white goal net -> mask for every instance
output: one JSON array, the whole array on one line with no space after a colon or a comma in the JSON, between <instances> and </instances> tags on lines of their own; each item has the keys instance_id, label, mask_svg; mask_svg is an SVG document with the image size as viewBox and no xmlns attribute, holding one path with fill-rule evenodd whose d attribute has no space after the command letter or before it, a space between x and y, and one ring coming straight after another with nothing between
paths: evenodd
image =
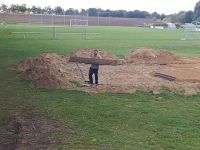
<instances>
[{"instance_id":1,"label":"white goal net","mask_svg":"<svg viewBox=\"0 0 200 150\"><path fill-rule=\"evenodd\" d=\"M70 19L70 27L87 27L88 25L88 20L72 19Z\"/></svg>"},{"instance_id":2,"label":"white goal net","mask_svg":"<svg viewBox=\"0 0 200 150\"><path fill-rule=\"evenodd\" d=\"M196 24L186 23L184 26L184 30L181 37L181 40L196 40L200 39L200 26L197 22Z\"/></svg>"}]
</instances>

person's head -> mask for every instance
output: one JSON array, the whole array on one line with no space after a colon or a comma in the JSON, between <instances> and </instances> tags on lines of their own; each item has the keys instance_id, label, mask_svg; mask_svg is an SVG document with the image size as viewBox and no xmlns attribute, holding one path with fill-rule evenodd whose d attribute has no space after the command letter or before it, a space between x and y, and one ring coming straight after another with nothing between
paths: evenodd
<instances>
[{"instance_id":1,"label":"person's head","mask_svg":"<svg viewBox=\"0 0 200 150\"><path fill-rule=\"evenodd\" d=\"M98 54L98 50L96 48L94 51L94 55L97 56Z\"/></svg>"}]
</instances>

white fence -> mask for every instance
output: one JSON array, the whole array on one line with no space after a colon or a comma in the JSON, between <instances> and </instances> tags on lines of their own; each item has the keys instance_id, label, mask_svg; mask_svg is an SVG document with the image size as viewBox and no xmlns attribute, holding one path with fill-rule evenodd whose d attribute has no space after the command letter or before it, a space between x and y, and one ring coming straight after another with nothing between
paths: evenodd
<instances>
[{"instance_id":1,"label":"white fence","mask_svg":"<svg viewBox=\"0 0 200 150\"><path fill-rule=\"evenodd\" d=\"M74 19L75 20L88 20L88 25L97 26L144 26L144 24L158 24L163 22L161 20L153 19L144 18L146 19L134 18L127 18L107 17L99 17L101 16L93 17L89 16L89 18L87 15L83 16L77 15L58 15L38 14L0 14L0 22L4 21L3 20L8 23L22 23L39 24L58 25L69 25L70 27L70 20Z\"/></svg>"}]
</instances>

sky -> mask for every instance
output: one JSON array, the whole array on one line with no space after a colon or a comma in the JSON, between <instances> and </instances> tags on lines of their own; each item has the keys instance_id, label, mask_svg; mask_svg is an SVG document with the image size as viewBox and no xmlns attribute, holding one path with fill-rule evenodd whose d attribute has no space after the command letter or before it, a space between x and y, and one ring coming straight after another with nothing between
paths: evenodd
<instances>
[{"instance_id":1,"label":"sky","mask_svg":"<svg viewBox=\"0 0 200 150\"><path fill-rule=\"evenodd\" d=\"M106 9L117 10L121 9L130 11L131 10L138 10L151 12L151 13L156 11L157 12L161 14L161 13L168 14L178 13L180 11L186 11L193 10L195 5L199 0L0 0L0 2L6 4L6 5L15 4L26 4L28 8L29 7L34 6L32 5L43 7L47 6L51 6L53 8L57 6L60 6L65 9L72 8L80 9L83 8L85 9L90 8L97 8Z\"/></svg>"}]
</instances>

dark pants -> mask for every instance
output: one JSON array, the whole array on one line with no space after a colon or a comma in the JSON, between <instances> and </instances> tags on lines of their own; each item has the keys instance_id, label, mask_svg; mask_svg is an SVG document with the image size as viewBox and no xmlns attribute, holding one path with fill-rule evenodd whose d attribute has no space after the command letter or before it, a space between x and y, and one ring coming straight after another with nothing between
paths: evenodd
<instances>
[{"instance_id":1,"label":"dark pants","mask_svg":"<svg viewBox=\"0 0 200 150\"><path fill-rule=\"evenodd\" d=\"M98 69L96 69L90 68L89 71L89 80L90 84L93 84L93 74L95 74L95 84L98 84Z\"/></svg>"}]
</instances>

